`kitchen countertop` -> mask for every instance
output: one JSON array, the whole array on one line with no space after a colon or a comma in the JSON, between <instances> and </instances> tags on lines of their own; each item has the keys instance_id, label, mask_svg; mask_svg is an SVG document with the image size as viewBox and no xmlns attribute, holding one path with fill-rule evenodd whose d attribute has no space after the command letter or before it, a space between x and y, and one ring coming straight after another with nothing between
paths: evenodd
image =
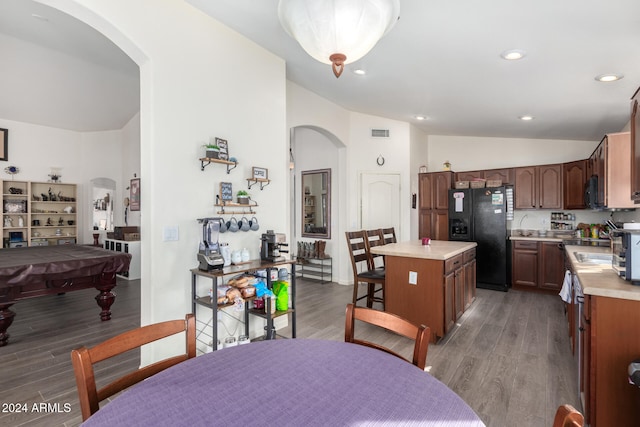
<instances>
[{"instance_id":1,"label":"kitchen countertop","mask_svg":"<svg viewBox=\"0 0 640 427\"><path fill-rule=\"evenodd\" d=\"M640 286L634 285L627 281L619 277L615 270L609 265L582 263L576 259L575 252L611 254L611 248L590 246L576 246L570 245L564 247L574 271L577 275L581 285L584 294L598 296L640 301Z\"/></svg>"},{"instance_id":2,"label":"kitchen countertop","mask_svg":"<svg viewBox=\"0 0 640 427\"><path fill-rule=\"evenodd\" d=\"M388 244L371 248L371 252L382 255L415 258L439 260L445 260L462 253L477 246L477 242L466 242L446 241L432 240L429 245L422 245L421 240L410 241Z\"/></svg>"}]
</instances>

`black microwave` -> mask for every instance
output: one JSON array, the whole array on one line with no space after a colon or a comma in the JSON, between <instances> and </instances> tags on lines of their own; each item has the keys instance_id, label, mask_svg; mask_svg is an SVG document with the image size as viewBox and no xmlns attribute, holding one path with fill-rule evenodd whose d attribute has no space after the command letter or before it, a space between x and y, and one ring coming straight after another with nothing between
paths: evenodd
<instances>
[{"instance_id":1,"label":"black microwave","mask_svg":"<svg viewBox=\"0 0 640 427\"><path fill-rule=\"evenodd\" d=\"M602 207L602 203L598 199L598 175L592 175L588 180L585 189L585 205L589 208L594 209Z\"/></svg>"}]
</instances>

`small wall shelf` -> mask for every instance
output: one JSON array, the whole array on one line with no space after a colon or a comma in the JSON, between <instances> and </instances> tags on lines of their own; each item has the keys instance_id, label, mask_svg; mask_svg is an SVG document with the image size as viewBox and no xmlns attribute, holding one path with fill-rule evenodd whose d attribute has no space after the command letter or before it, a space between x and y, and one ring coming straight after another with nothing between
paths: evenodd
<instances>
[{"instance_id":1,"label":"small wall shelf","mask_svg":"<svg viewBox=\"0 0 640 427\"><path fill-rule=\"evenodd\" d=\"M257 212L253 208L258 206L257 203L249 204L241 204L233 202L226 202L223 204L216 204L214 205L222 208L216 214L234 214L238 215L243 214L254 214ZM230 208L235 210L226 210L226 208Z\"/></svg>"},{"instance_id":2,"label":"small wall shelf","mask_svg":"<svg viewBox=\"0 0 640 427\"><path fill-rule=\"evenodd\" d=\"M237 162L235 162L224 160L212 158L200 158L201 164L201 170L204 171L205 167L212 163L225 164L227 169L227 174L229 174L231 170L232 170L237 167Z\"/></svg>"},{"instance_id":3,"label":"small wall shelf","mask_svg":"<svg viewBox=\"0 0 640 427\"><path fill-rule=\"evenodd\" d=\"M247 178L248 188L249 190L254 185L259 183L260 185L260 190L261 190L266 186L270 184L270 180L269 179L255 178Z\"/></svg>"}]
</instances>

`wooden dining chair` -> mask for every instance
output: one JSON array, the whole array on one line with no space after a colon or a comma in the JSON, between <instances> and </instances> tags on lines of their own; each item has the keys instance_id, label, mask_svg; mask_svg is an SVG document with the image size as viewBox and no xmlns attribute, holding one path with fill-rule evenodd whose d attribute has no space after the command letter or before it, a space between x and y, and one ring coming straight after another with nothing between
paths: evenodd
<instances>
[{"instance_id":1,"label":"wooden dining chair","mask_svg":"<svg viewBox=\"0 0 640 427\"><path fill-rule=\"evenodd\" d=\"M359 231L345 232L347 242L348 246L354 279L352 303L355 305L360 300L366 298L367 303L367 307L371 308L374 302L384 303L383 297L377 297L375 293L380 292L384 295L383 290L385 280L384 269L371 269L365 231L361 230ZM359 296L359 284L366 284L367 288L366 295ZM375 285L380 285L379 289Z\"/></svg>"},{"instance_id":2,"label":"wooden dining chair","mask_svg":"<svg viewBox=\"0 0 640 427\"><path fill-rule=\"evenodd\" d=\"M425 369L430 335L430 328L423 325L418 326L401 317L394 314L362 307L358 307L353 304L348 304L346 308L345 327L345 342L353 343L381 350L398 357L414 365L423 370ZM411 339L415 341L412 361L410 361L399 354L388 348L372 342L355 338L354 334L355 320L362 321L391 331Z\"/></svg>"},{"instance_id":3,"label":"wooden dining chair","mask_svg":"<svg viewBox=\"0 0 640 427\"><path fill-rule=\"evenodd\" d=\"M584 427L584 419L583 415L572 406L567 404L565 404L558 407L554 420L553 427Z\"/></svg>"},{"instance_id":4,"label":"wooden dining chair","mask_svg":"<svg viewBox=\"0 0 640 427\"><path fill-rule=\"evenodd\" d=\"M82 347L72 350L71 357L77 386L83 421L99 410L99 402L169 367L194 357L196 353L195 317L191 314L187 314L184 320L172 320L145 326L120 334L91 348ZM162 360L134 371L113 381L97 390L93 364L155 341L182 332L186 332L186 353Z\"/></svg>"},{"instance_id":5,"label":"wooden dining chair","mask_svg":"<svg viewBox=\"0 0 640 427\"><path fill-rule=\"evenodd\" d=\"M389 228L385 228L381 229L383 236L384 244L395 243L397 243L396 235L394 226Z\"/></svg>"}]
</instances>

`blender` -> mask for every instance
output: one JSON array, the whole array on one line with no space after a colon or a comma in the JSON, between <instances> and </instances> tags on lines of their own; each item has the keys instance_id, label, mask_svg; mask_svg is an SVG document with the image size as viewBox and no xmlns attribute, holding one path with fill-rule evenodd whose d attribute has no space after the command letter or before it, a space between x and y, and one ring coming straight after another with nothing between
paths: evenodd
<instances>
[{"instance_id":1,"label":"blender","mask_svg":"<svg viewBox=\"0 0 640 427\"><path fill-rule=\"evenodd\" d=\"M199 270L208 271L216 269L222 269L224 264L224 259L221 253L220 246L218 241L220 230L220 226L222 218L202 218L197 221L201 223L203 232L202 241L199 246L199 251L197 255L197 258L199 262Z\"/></svg>"}]
</instances>

